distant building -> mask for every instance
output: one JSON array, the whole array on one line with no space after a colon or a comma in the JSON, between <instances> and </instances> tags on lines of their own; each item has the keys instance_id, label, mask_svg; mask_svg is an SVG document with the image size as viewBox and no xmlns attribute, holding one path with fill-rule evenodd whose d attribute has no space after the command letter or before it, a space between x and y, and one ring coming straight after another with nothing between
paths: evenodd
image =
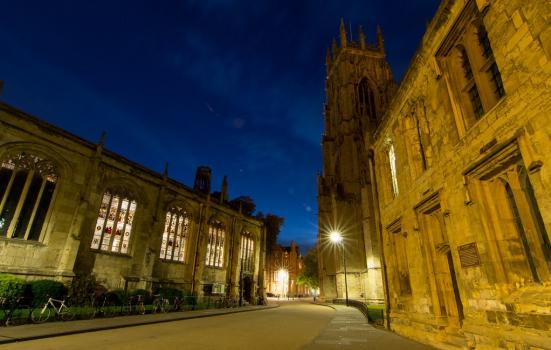
<instances>
[{"instance_id":1,"label":"distant building","mask_svg":"<svg viewBox=\"0 0 551 350\"><path fill-rule=\"evenodd\" d=\"M266 261L265 281L267 293L286 297L288 296L293 297L301 295L308 295L309 292L305 286L297 285L297 277L304 270L303 260L298 247L293 240L290 246L285 247L278 245L274 248L271 255L267 256Z\"/></svg>"},{"instance_id":2,"label":"distant building","mask_svg":"<svg viewBox=\"0 0 551 350\"><path fill-rule=\"evenodd\" d=\"M199 166L193 189L168 177L168 169L161 175L104 148L103 141L94 144L0 102L0 271L15 274L28 279L54 279L68 282L77 274L93 274L98 282L110 289L150 289L157 285L172 286L197 295L210 294L239 296L241 281L245 300L264 295L264 228L262 222L232 209L227 203L227 182L225 178L220 199L211 198L211 169Z\"/></svg>"},{"instance_id":3,"label":"distant building","mask_svg":"<svg viewBox=\"0 0 551 350\"><path fill-rule=\"evenodd\" d=\"M339 46L335 41L327 57L325 128L323 139L323 170L318 183L319 219L318 249L321 293L324 299L343 298L347 276L349 297L371 302L385 298L387 320L396 332L443 349L551 349L551 34L549 1L443 0L430 23L399 87L395 84L386 61L382 33L378 31L376 45L367 44L361 28L356 42L341 23ZM344 238L346 265L345 271L341 247L331 245L328 234L333 230L339 230Z\"/></svg>"}]
</instances>

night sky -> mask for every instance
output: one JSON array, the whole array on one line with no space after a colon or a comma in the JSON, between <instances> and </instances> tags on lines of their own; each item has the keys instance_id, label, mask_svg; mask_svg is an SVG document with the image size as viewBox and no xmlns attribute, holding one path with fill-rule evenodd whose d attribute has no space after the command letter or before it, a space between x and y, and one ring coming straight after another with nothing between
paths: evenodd
<instances>
[{"instance_id":1,"label":"night sky","mask_svg":"<svg viewBox=\"0 0 551 350\"><path fill-rule=\"evenodd\" d=\"M363 25L369 42L375 42L375 24L382 26L387 56L397 81L401 79L419 43L426 26L436 11L439 0L377 0L343 1L334 0L280 1L197 0L129 1L101 0L87 1L0 0L0 80L6 82L1 100L96 143L102 131L107 131L106 148L159 172L169 163L169 176L191 186L197 165L209 165L213 171L213 190L218 192L224 175L228 175L230 198L248 194L256 201L257 210L286 217L279 241L287 245L293 238L303 250L315 242L317 229L316 174L321 168L322 107L324 102L325 52L333 37L337 37L340 18L353 28L353 38L357 39L357 25Z\"/></svg>"}]
</instances>

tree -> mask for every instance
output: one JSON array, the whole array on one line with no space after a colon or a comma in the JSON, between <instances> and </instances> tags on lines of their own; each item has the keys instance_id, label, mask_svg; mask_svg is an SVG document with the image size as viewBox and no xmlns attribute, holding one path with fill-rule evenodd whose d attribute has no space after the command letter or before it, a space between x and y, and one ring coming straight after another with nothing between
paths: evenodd
<instances>
[{"instance_id":1,"label":"tree","mask_svg":"<svg viewBox=\"0 0 551 350\"><path fill-rule=\"evenodd\" d=\"M319 276L318 269L317 252L317 248L313 247L308 251L307 255L303 258L304 267L303 271L297 276L297 284L307 286L308 288L317 289L319 286Z\"/></svg>"},{"instance_id":2,"label":"tree","mask_svg":"<svg viewBox=\"0 0 551 350\"><path fill-rule=\"evenodd\" d=\"M239 196L229 202L230 206L236 210L239 210L240 206L241 207L242 213L246 215L251 216L253 215L256 209L256 204L255 204L253 199L249 196Z\"/></svg>"},{"instance_id":3,"label":"tree","mask_svg":"<svg viewBox=\"0 0 551 350\"><path fill-rule=\"evenodd\" d=\"M262 220L266 228L266 255L271 256L273 249L276 245L278 236L282 227L284 223L284 218L273 214L267 214L265 215L261 212L256 215L257 219Z\"/></svg>"}]
</instances>

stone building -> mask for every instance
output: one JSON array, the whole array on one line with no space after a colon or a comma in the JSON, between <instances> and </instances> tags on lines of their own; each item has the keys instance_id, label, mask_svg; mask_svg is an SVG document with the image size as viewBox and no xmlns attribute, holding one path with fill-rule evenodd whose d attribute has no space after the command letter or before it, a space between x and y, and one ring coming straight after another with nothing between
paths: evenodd
<instances>
[{"instance_id":1,"label":"stone building","mask_svg":"<svg viewBox=\"0 0 551 350\"><path fill-rule=\"evenodd\" d=\"M69 281L77 274L93 274L98 281L110 289L150 289L157 285L177 287L189 293L238 296L241 273L246 300L263 294L264 246L265 235L262 223L231 208L227 203L227 182L225 178L220 199L211 198L210 171L209 167L199 167L193 189L168 177L168 169L161 175L104 148L102 138L98 144L91 143L1 102L0 109L0 271L19 275L29 279L45 278Z\"/></svg>"},{"instance_id":2,"label":"stone building","mask_svg":"<svg viewBox=\"0 0 551 350\"><path fill-rule=\"evenodd\" d=\"M371 302L383 302L383 294L380 257L380 241L377 229L375 200L376 188L369 160L369 149L365 146L373 142L373 136L370 131L375 129L396 88L389 65L385 59L384 43L381 31L378 27L376 45L367 44L365 35L360 27L358 43L348 40L344 22L340 22L340 47L333 41L331 52L327 52L326 63L327 72L326 85L327 100L324 111L324 132L322 140L323 172L318 178L319 237L320 288L324 299L345 298L345 261L347 291L350 298L365 300ZM327 238L329 231L339 231L344 237L344 260L342 247L331 244Z\"/></svg>"},{"instance_id":3,"label":"stone building","mask_svg":"<svg viewBox=\"0 0 551 350\"><path fill-rule=\"evenodd\" d=\"M320 224L319 249L323 251L330 227L326 223L371 228L364 231L365 246L379 247L382 241L381 264L389 326L396 332L441 348L495 349L551 349L551 152L551 29L549 17L551 5L548 1L494 0L444 0L429 25L398 89L384 89L386 77L373 77L372 71L364 69L362 55L372 56L373 49L362 43L349 43L341 27L341 43L328 58L327 103L325 112L324 169L319 181ZM336 258L329 252L320 255L321 293L329 298L335 295L335 275L341 273ZM364 202L364 187L347 190L341 169L345 166L359 170L355 183L364 183L372 190ZM360 245L345 243L349 257L369 271L369 251ZM337 208L341 197L350 198L347 203L359 203L361 216L343 221ZM362 86L363 75L378 82L370 84L367 95ZM361 241L358 233L340 227L345 237L350 231L353 242ZM347 133L356 141L355 147L346 145ZM341 164L345 153L349 164ZM368 170L361 170L365 162Z\"/></svg>"},{"instance_id":4,"label":"stone building","mask_svg":"<svg viewBox=\"0 0 551 350\"><path fill-rule=\"evenodd\" d=\"M278 245L273 249L271 254L266 257L265 283L266 287L266 292L276 295L285 296L290 296L307 295L309 294L305 286L297 284L298 275L303 271L304 267L303 259L300 253L299 248L293 240L290 246L284 246Z\"/></svg>"}]
</instances>

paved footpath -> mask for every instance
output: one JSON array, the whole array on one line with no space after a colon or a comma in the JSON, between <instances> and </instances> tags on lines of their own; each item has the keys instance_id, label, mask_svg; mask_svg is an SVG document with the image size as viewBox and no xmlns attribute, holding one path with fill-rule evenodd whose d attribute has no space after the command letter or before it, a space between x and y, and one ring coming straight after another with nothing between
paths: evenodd
<instances>
[{"instance_id":1,"label":"paved footpath","mask_svg":"<svg viewBox=\"0 0 551 350\"><path fill-rule=\"evenodd\" d=\"M251 311L263 310L278 307L278 305L269 305L267 306L247 306L239 308L211 309L192 311L177 312L162 314L155 314L124 316L109 318L100 318L89 320L80 320L65 322L49 322L42 324L30 324L12 327L0 327L0 345L5 344L67 335L105 330L168 322L187 319L200 318L228 314Z\"/></svg>"},{"instance_id":2,"label":"paved footpath","mask_svg":"<svg viewBox=\"0 0 551 350\"><path fill-rule=\"evenodd\" d=\"M336 311L335 316L330 323L312 343L302 349L305 350L322 350L337 349L350 350L363 349L376 350L380 349L385 350L431 350L435 348L408 339L386 330L376 328L367 323L365 316L358 310L352 307L348 307L339 305L331 305Z\"/></svg>"}]
</instances>

